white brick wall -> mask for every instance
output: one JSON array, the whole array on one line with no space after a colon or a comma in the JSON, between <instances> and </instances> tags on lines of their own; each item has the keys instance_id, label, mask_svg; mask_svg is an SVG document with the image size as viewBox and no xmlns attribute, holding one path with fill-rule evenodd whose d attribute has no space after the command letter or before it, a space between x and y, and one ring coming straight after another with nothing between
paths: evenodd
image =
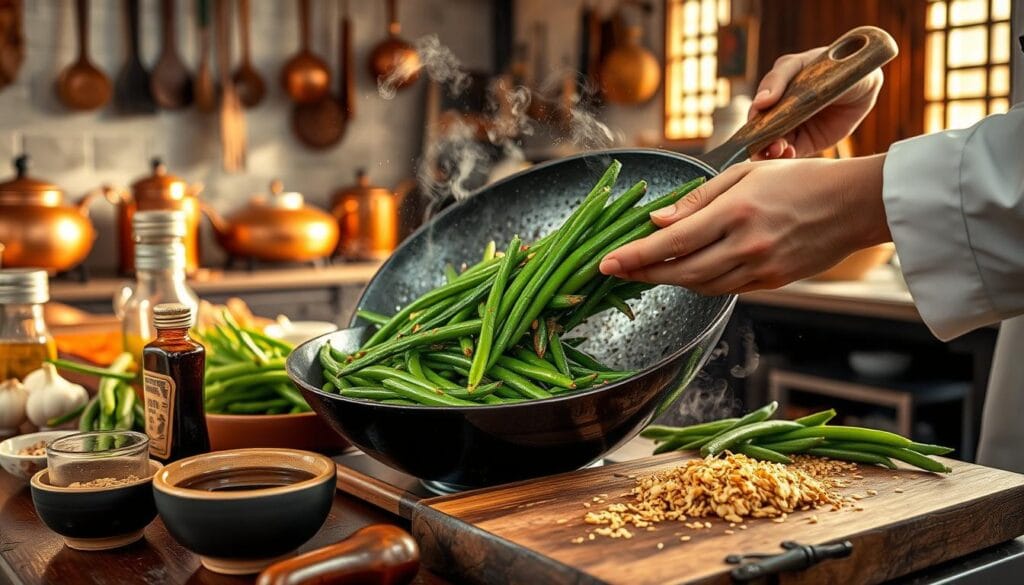
<instances>
[{"instance_id":1,"label":"white brick wall","mask_svg":"<svg viewBox=\"0 0 1024 585\"><path fill-rule=\"evenodd\" d=\"M108 107L97 113L70 113L61 106L53 93L56 75L77 54L72 0L25 0L27 56L16 83L0 90L0 181L12 175L7 162L24 148L32 157L33 174L56 182L74 199L102 183L125 185L148 173L148 159L162 155L173 174L207 185L203 197L224 213L244 203L250 194L265 191L271 178L282 177L288 189L304 192L310 202L325 206L334 189L351 183L356 167L367 166L375 183L391 186L411 175L420 144L423 109L423 83L401 93L392 102L380 99L366 69L366 59L373 46L385 36L384 0L349 0L354 26L357 94L356 117L340 145L324 153L307 150L293 138L289 125L289 105L278 83L281 64L297 50L297 2L280 0L252 0L253 60L269 86L267 98L257 109L247 111L248 139L248 172L229 177L220 170L217 118L193 111L163 112L155 116L121 118ZM437 34L469 68L489 70L491 54L490 3L480 0L405 0L398 3L405 38L412 39L427 33ZM93 60L113 79L123 64L123 26L120 0L92 0L90 33ZM338 0L313 0L313 48L336 69ZM112 207L98 201L91 212L100 234L86 265L109 268L117 263ZM155 62L161 43L158 18L159 0L142 0L142 59L148 68ZM188 64L194 70L197 36L193 21L194 0L177 0L178 47ZM207 232L204 242L204 263L219 263L221 255Z\"/></svg>"}]
</instances>

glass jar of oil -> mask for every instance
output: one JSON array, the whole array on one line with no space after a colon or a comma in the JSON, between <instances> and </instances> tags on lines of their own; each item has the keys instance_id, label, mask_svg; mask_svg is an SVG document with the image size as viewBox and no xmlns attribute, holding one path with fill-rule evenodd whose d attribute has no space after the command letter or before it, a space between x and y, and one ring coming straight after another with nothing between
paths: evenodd
<instances>
[{"instance_id":1,"label":"glass jar of oil","mask_svg":"<svg viewBox=\"0 0 1024 585\"><path fill-rule=\"evenodd\" d=\"M23 379L25 375L41 367L44 360L56 358L56 345L44 321L43 306L49 299L47 271L36 269L2 269L0 273L0 381L12 378Z\"/></svg>"}]
</instances>

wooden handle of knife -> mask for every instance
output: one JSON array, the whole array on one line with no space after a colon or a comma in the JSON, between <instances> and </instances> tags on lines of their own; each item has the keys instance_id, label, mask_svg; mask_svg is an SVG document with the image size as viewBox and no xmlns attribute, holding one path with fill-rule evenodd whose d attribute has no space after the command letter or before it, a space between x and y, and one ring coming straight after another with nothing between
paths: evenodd
<instances>
[{"instance_id":1,"label":"wooden handle of knife","mask_svg":"<svg viewBox=\"0 0 1024 585\"><path fill-rule=\"evenodd\" d=\"M345 585L365 584L386 585L402 585L411 581L417 573L419 566L419 548L410 534L395 526L380 524L362 528L340 542L271 565L259 575L256 585L326 585L330 584Z\"/></svg>"}]
</instances>

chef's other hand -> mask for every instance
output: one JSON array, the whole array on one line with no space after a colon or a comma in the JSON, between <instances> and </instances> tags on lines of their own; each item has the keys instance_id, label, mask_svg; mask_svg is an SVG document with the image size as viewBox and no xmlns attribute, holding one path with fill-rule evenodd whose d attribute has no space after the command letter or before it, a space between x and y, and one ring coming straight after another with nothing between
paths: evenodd
<instances>
[{"instance_id":1,"label":"chef's other hand","mask_svg":"<svg viewBox=\"0 0 1024 585\"><path fill-rule=\"evenodd\" d=\"M806 159L768 161L735 165L671 206L651 213L652 220L661 230L609 253L599 265L602 273L630 280L683 286L708 296L777 287L824 271L855 250L891 240L882 199L882 172L885 155L840 160Z\"/></svg>"},{"instance_id":2,"label":"chef's other hand","mask_svg":"<svg viewBox=\"0 0 1024 585\"><path fill-rule=\"evenodd\" d=\"M876 69L848 90L828 106L781 139L775 141L763 151L752 156L753 160L802 157L819 152L834 145L854 131L874 105L883 83L882 69ZM777 102L794 76L807 64L824 52L826 48L822 47L800 53L785 55L779 58L761 81L750 108L748 119L757 113L769 109Z\"/></svg>"}]
</instances>

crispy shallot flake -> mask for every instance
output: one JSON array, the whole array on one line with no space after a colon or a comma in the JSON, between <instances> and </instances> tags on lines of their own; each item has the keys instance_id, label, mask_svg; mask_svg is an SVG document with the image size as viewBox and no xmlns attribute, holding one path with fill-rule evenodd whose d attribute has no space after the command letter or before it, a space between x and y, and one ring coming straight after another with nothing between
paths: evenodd
<instances>
[{"instance_id":1,"label":"crispy shallot flake","mask_svg":"<svg viewBox=\"0 0 1024 585\"><path fill-rule=\"evenodd\" d=\"M671 469L638 478L632 492L633 502L608 504L604 509L587 511L584 523L603 526L595 530L596 534L613 538L631 538L629 528L650 529L658 522L676 521L693 530L708 529L713 525L708 521L686 522L687 518L721 518L733 528L748 518L772 518L776 522L784 522L788 514L800 510L831 508L835 510L843 507L843 497L834 491L835 483L829 478L837 474L857 470L856 466L848 463L816 458L797 458L797 463L791 466L753 459L741 454L726 454L726 456L691 460Z\"/></svg>"}]
</instances>

